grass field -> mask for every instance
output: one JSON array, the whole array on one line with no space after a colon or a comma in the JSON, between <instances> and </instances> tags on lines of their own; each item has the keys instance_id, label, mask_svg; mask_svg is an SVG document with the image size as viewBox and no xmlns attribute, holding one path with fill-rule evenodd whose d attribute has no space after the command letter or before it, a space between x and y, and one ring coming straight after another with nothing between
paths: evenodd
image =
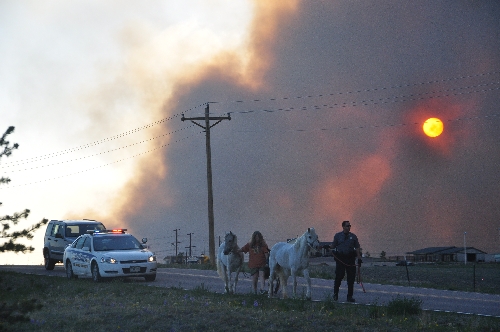
<instances>
[{"instance_id":1,"label":"grass field","mask_svg":"<svg viewBox=\"0 0 500 332\"><path fill-rule=\"evenodd\" d=\"M394 263L385 266L381 263L374 266L362 266L362 281L365 283L372 283L431 288L449 290L463 291L496 294L500 294L500 264L490 264L486 263L480 264L417 264L414 266L408 266L408 274L405 266L394 266ZM334 278L334 267L325 265L311 265L311 276L325 279Z\"/></svg>"},{"instance_id":2,"label":"grass field","mask_svg":"<svg viewBox=\"0 0 500 332\"><path fill-rule=\"evenodd\" d=\"M365 306L336 303L327 298L322 301L287 300L269 299L264 296L215 294L202 286L190 291L174 288L157 288L120 280L96 284L87 279L70 280L60 278L20 274L11 272L0 272L0 330L27 331L194 331L253 331L258 330L281 331L498 331L500 327L500 318L421 311L418 302L413 299L397 298L386 306ZM426 274L435 273L434 279L439 279L443 285L446 278L456 287L462 287L460 283L452 280L461 278L458 268L448 267L449 273L445 273L438 268L427 267ZM392 267L384 271L382 266L367 268L366 282L373 282L387 271L391 275L404 270L402 281L406 281L406 268ZM7 323L5 316L7 309L14 309L10 317L23 317L21 313L23 307L29 307L33 310L25 314L26 321ZM317 266L318 275L331 267ZM417 269L408 271L417 279ZM369 276L369 269L373 269L373 277ZM401 276L393 277L398 283Z\"/></svg>"}]
</instances>

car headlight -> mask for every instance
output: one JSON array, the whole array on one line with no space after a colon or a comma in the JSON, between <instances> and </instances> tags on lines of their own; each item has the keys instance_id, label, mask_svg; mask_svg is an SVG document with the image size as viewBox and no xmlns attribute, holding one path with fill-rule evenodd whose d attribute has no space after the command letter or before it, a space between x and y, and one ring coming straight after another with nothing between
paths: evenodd
<instances>
[{"instance_id":1,"label":"car headlight","mask_svg":"<svg viewBox=\"0 0 500 332\"><path fill-rule=\"evenodd\" d=\"M152 257L151 255L148 259L149 262L155 262L156 261L156 257L154 254Z\"/></svg>"},{"instance_id":2,"label":"car headlight","mask_svg":"<svg viewBox=\"0 0 500 332\"><path fill-rule=\"evenodd\" d=\"M115 264L119 262L115 259L110 257L102 257L101 259L101 263L104 263Z\"/></svg>"}]
</instances>

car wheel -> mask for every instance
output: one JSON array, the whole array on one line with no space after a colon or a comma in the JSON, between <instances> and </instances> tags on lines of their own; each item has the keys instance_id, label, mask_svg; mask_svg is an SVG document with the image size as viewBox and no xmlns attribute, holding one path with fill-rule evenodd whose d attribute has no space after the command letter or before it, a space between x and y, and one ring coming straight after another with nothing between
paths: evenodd
<instances>
[{"instance_id":1,"label":"car wheel","mask_svg":"<svg viewBox=\"0 0 500 332\"><path fill-rule=\"evenodd\" d=\"M66 275L68 279L76 279L77 277L74 273L72 269L72 265L69 259L66 262Z\"/></svg>"},{"instance_id":2,"label":"car wheel","mask_svg":"<svg viewBox=\"0 0 500 332\"><path fill-rule=\"evenodd\" d=\"M51 259L50 260L50 255L47 250L45 253L44 251L44 265L46 270L53 270L55 266L55 261Z\"/></svg>"},{"instance_id":3,"label":"car wheel","mask_svg":"<svg viewBox=\"0 0 500 332\"><path fill-rule=\"evenodd\" d=\"M152 275L149 275L145 276L145 280L148 281L155 281L156 277L156 274Z\"/></svg>"},{"instance_id":4,"label":"car wheel","mask_svg":"<svg viewBox=\"0 0 500 332\"><path fill-rule=\"evenodd\" d=\"M102 281L102 279L99 272L98 264L95 262L93 263L92 264L92 278L94 282L98 282Z\"/></svg>"}]
</instances>

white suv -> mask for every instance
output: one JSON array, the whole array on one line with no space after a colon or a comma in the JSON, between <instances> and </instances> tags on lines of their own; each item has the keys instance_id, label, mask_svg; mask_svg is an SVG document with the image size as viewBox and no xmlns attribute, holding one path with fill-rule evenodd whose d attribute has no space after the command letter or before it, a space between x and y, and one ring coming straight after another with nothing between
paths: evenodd
<instances>
[{"instance_id":1,"label":"white suv","mask_svg":"<svg viewBox=\"0 0 500 332\"><path fill-rule=\"evenodd\" d=\"M44 246L43 251L45 270L53 270L55 264L62 261L64 251L67 245L71 244L79 236L87 233L88 230L105 230L105 226L100 222L94 220L85 219L81 220L51 220L47 226L44 238Z\"/></svg>"}]
</instances>

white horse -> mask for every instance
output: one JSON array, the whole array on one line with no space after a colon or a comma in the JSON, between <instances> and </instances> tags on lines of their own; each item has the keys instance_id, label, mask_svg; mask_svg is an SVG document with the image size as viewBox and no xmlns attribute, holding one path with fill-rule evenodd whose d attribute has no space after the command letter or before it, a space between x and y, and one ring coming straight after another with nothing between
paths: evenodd
<instances>
[{"instance_id":1,"label":"white horse","mask_svg":"<svg viewBox=\"0 0 500 332\"><path fill-rule=\"evenodd\" d=\"M293 281L293 296L296 297L296 292L297 284L296 277L301 271L307 283L306 299L311 299L311 284L308 267L309 265L309 255L310 251L315 252L319 244L318 238L314 228L309 228L301 237L288 243L284 242L278 242L271 248L269 260L270 272L270 289L273 289L275 274L279 277L282 287L282 294L283 298L287 298L287 285L288 277L292 275ZM269 292L269 297L273 297L273 292Z\"/></svg>"},{"instance_id":2,"label":"white horse","mask_svg":"<svg viewBox=\"0 0 500 332\"><path fill-rule=\"evenodd\" d=\"M235 293L238 280L238 276L241 270L244 259L244 256L237 244L237 237L234 233L230 232L226 233L224 242L220 246L218 250L217 261L217 271L220 277L224 280L226 293ZM233 284L231 275L234 271L236 273Z\"/></svg>"}]
</instances>

